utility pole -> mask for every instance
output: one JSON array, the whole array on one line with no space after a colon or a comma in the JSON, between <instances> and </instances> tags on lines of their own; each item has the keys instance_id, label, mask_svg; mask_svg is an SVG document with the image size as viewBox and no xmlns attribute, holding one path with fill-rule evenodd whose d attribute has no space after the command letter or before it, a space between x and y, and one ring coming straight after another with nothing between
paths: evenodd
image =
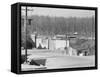
<instances>
[{"instance_id":1,"label":"utility pole","mask_svg":"<svg viewBox=\"0 0 100 77\"><path fill-rule=\"evenodd\" d=\"M49 36L48 38L48 50L49 48Z\"/></svg>"},{"instance_id":2,"label":"utility pole","mask_svg":"<svg viewBox=\"0 0 100 77\"><path fill-rule=\"evenodd\" d=\"M25 63L27 63L27 28L28 16L28 11L34 11L29 9L28 9L26 5L25 9L21 9L24 10L25 10L25 16L24 20L25 18L24 22L24 26L25 38Z\"/></svg>"},{"instance_id":3,"label":"utility pole","mask_svg":"<svg viewBox=\"0 0 100 77\"><path fill-rule=\"evenodd\" d=\"M25 63L27 63L27 5L25 8L25 15L24 26L25 38Z\"/></svg>"},{"instance_id":4,"label":"utility pole","mask_svg":"<svg viewBox=\"0 0 100 77\"><path fill-rule=\"evenodd\" d=\"M69 50L69 46L70 36L69 38L68 34L66 34L66 55L68 51L68 55L70 51Z\"/></svg>"},{"instance_id":5,"label":"utility pole","mask_svg":"<svg viewBox=\"0 0 100 77\"><path fill-rule=\"evenodd\" d=\"M66 33L66 55L68 51L67 45L68 35Z\"/></svg>"}]
</instances>

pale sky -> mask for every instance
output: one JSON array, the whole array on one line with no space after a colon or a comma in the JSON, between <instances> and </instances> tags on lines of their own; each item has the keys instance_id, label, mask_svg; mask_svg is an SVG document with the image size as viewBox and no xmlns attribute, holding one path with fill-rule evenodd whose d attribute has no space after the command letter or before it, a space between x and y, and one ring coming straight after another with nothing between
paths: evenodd
<instances>
[{"instance_id":1,"label":"pale sky","mask_svg":"<svg viewBox=\"0 0 100 77\"><path fill-rule=\"evenodd\" d=\"M32 15L47 16L51 16L56 17L54 16L59 17L88 17L95 16L95 11L91 10L87 10L73 9L67 9L57 8L53 8L39 7L28 7L28 9L34 10L32 11L28 11L28 14L29 16ZM25 11L22 11L23 16L25 13ZM25 9L25 7L21 7L24 9Z\"/></svg>"}]
</instances>

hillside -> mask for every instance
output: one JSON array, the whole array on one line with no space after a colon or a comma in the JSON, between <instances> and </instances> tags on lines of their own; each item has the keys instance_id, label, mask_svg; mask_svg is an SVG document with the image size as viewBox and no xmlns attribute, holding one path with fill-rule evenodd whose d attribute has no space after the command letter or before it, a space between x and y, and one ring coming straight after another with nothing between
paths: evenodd
<instances>
[{"instance_id":1,"label":"hillside","mask_svg":"<svg viewBox=\"0 0 100 77\"><path fill-rule=\"evenodd\" d=\"M94 35L95 29L95 24L94 17L90 17L89 19L89 17L83 18L71 17L67 18L61 17L56 17L42 16L30 16L32 17L28 17L28 19L32 19L32 20L28 22L27 28L27 32L30 33L32 33L36 31L37 32L40 34L45 34L49 35L62 34L77 32L81 34L85 34L89 36L92 34L93 35ZM22 28L24 27L24 23L22 20Z\"/></svg>"}]
</instances>

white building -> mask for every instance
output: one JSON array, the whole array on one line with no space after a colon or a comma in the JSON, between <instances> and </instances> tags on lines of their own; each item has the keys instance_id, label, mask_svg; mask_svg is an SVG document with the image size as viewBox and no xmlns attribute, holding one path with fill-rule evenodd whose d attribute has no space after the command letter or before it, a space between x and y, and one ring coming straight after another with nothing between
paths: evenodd
<instances>
[{"instance_id":1,"label":"white building","mask_svg":"<svg viewBox=\"0 0 100 77\"><path fill-rule=\"evenodd\" d=\"M49 38L45 36L37 36L36 43L36 47L38 48L40 44L42 47L42 48L46 47L44 48L54 51L52 50L57 50L58 49L62 51L64 51L62 50L68 51L69 56L73 55L77 55L76 54L77 51L71 47L70 46L70 42L68 39L66 42L66 39L56 38L58 37L52 38L49 37ZM33 34L31 37L34 42L35 42L35 37ZM67 47L67 50L65 50L65 47ZM72 42L73 42L73 41L72 40Z\"/></svg>"},{"instance_id":2,"label":"white building","mask_svg":"<svg viewBox=\"0 0 100 77\"><path fill-rule=\"evenodd\" d=\"M66 40L54 39L50 39L49 42L49 48L50 50L63 49L66 47Z\"/></svg>"}]
</instances>

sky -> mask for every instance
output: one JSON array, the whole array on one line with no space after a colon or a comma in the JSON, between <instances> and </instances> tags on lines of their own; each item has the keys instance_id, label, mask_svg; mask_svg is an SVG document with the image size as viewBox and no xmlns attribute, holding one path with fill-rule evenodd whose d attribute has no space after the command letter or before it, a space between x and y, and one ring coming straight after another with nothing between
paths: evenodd
<instances>
[{"instance_id":1,"label":"sky","mask_svg":"<svg viewBox=\"0 0 100 77\"><path fill-rule=\"evenodd\" d=\"M88 17L95 16L95 11L91 10L87 10L73 9L66 9L56 8L52 8L38 7L29 7L27 8L31 10L32 11L28 11L28 14L29 16L32 15L47 16L58 17ZM22 13L24 16L25 14L25 10L23 10ZM21 8L24 9L26 8L24 7Z\"/></svg>"}]
</instances>

